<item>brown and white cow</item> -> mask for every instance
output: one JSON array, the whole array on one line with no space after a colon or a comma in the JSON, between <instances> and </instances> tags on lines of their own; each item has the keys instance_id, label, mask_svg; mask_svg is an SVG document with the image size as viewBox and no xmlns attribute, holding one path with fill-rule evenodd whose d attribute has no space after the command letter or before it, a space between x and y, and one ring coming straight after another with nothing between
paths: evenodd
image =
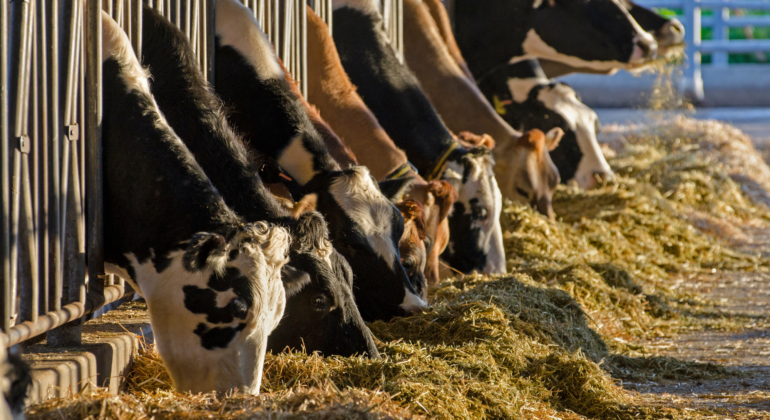
<instances>
[{"instance_id":1,"label":"brown and white cow","mask_svg":"<svg viewBox=\"0 0 770 420\"><path fill-rule=\"evenodd\" d=\"M441 178L452 183L460 195L449 218L451 235L448 248L442 256L454 267L463 272L480 271L491 273L506 272L502 248L502 235L498 221L501 208L501 197L492 170L491 153L484 147L469 151L459 144L431 105L414 76L398 59L384 30L379 1L375 0L334 0L334 15L333 36L343 67L364 101L397 146L406 152L409 159L427 180Z\"/></svg>"},{"instance_id":2,"label":"brown and white cow","mask_svg":"<svg viewBox=\"0 0 770 420\"><path fill-rule=\"evenodd\" d=\"M461 58L459 51L451 52L449 46L455 44L451 31L443 34L433 16L438 15L439 21L447 21L445 11L436 5L431 9L424 2L417 0L404 0L404 23L405 57L410 69L415 73L431 102L450 128L456 132L483 133L492 136L497 146L492 150L496 161L495 174L503 196L512 200L531 205L543 214L552 215L551 200L556 186L547 181L559 178L549 158L536 157L534 161L542 162L545 167L524 166L520 168L512 167L510 163L520 160L519 156L528 153L548 153L548 149L534 149L527 147L528 142L519 142L521 134L515 130L498 115L476 85L463 70L454 56ZM554 138L560 134L557 129L549 135Z\"/></svg>"},{"instance_id":3,"label":"brown and white cow","mask_svg":"<svg viewBox=\"0 0 770 420\"><path fill-rule=\"evenodd\" d=\"M137 60L127 36L107 14L103 12L103 116L105 269L127 280L147 301L156 346L177 390L195 392L225 392L237 388L246 393L259 393L268 335L278 324L284 311L285 295L280 272L286 262L291 239L287 229L263 222L246 224L226 204L189 151L166 122L150 92L147 74Z\"/></svg>"},{"instance_id":4,"label":"brown and white cow","mask_svg":"<svg viewBox=\"0 0 770 420\"><path fill-rule=\"evenodd\" d=\"M308 99L323 111L324 118L341 137L343 141L380 182L412 176L414 180L406 194L410 199L419 201L426 224L426 237L428 253L425 274L428 284L438 284L439 258L448 241L448 226L446 218L456 198L454 188L442 181L427 182L414 172L404 152L396 147L391 139L357 93L355 88L343 68L328 26L308 7ZM405 265L415 259L402 256ZM405 266L406 271L413 271L413 266Z\"/></svg>"}]
</instances>

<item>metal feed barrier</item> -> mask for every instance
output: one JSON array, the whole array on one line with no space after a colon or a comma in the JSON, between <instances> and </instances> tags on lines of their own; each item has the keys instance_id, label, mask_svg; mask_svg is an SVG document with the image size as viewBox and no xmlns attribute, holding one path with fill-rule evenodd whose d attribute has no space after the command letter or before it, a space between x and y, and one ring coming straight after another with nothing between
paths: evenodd
<instances>
[{"instance_id":1,"label":"metal feed barrier","mask_svg":"<svg viewBox=\"0 0 770 420\"><path fill-rule=\"evenodd\" d=\"M101 127L102 115L101 54L101 10L108 12L126 31L135 49L141 57L142 0L0 0L0 206L3 210L0 225L0 311L3 317L1 326L10 346L44 335L50 346L80 345L83 317L124 296L126 289L123 279L105 275L103 259ZM286 66L306 90L306 0L243 0L264 28ZM189 37L207 81L214 81L214 0L144 0L176 25ZM400 34L400 0L386 0L391 33ZM332 0L309 0L309 5L332 26Z\"/></svg>"}]
</instances>

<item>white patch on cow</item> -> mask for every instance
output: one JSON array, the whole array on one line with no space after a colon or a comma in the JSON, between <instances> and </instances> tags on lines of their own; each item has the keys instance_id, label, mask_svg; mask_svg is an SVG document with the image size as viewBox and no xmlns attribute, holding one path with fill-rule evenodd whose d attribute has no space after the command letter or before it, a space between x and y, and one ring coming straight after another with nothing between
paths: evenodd
<instances>
[{"instance_id":1,"label":"white patch on cow","mask_svg":"<svg viewBox=\"0 0 770 420\"><path fill-rule=\"evenodd\" d=\"M580 101L572 88L564 84L556 84L555 86L542 88L538 95L538 99L547 108L561 115L567 122L571 130L575 131L579 148L583 154L575 175L575 180L580 188L589 189L593 187L596 182L593 174L601 174L605 176L612 176L612 171L599 146L596 135L596 126L597 116L595 112Z\"/></svg>"},{"instance_id":2,"label":"white patch on cow","mask_svg":"<svg viewBox=\"0 0 770 420\"><path fill-rule=\"evenodd\" d=\"M379 14L381 11L381 4L380 0L333 0L333 9L335 10L343 7L347 7L361 11L367 14Z\"/></svg>"},{"instance_id":3,"label":"white patch on cow","mask_svg":"<svg viewBox=\"0 0 770 420\"><path fill-rule=\"evenodd\" d=\"M242 227L225 246L222 252L225 256L233 249L240 250L234 261L223 261L224 267L206 267L197 272L189 272L184 265L185 250L172 251L167 257L171 261L163 271L157 272L151 259L141 262L132 254L125 255L137 278L128 278L128 270L110 265L110 269L120 273L140 290L147 301L151 323L158 350L178 391L205 392L215 391L225 392L236 387L249 394L258 394L261 381L264 356L268 335L278 324L285 308L285 294L280 275L281 268L286 263L290 237L286 229L261 223ZM208 324L205 314L194 314L185 307L183 286L196 286L205 290L212 274L227 267L235 267L244 275L253 291L254 304L249 310L245 321L237 318L230 324ZM193 332L201 323L210 328L235 327L245 322L247 326L235 335L226 348L204 349L201 343L201 337ZM223 308L236 295L231 291L219 293L216 304Z\"/></svg>"},{"instance_id":4,"label":"white patch on cow","mask_svg":"<svg viewBox=\"0 0 770 420\"><path fill-rule=\"evenodd\" d=\"M140 64L136 57L128 37L121 27L106 13L102 11L103 40L102 38L102 58L104 62L111 58L115 58L122 67L122 72L121 76L127 85L150 96L150 89L148 79L149 74Z\"/></svg>"},{"instance_id":5,"label":"white patch on cow","mask_svg":"<svg viewBox=\"0 0 770 420\"><path fill-rule=\"evenodd\" d=\"M535 78L508 78L507 83L508 87L514 101L521 104L527 100L530 92L534 87L549 83L548 78L533 77Z\"/></svg>"},{"instance_id":6,"label":"white patch on cow","mask_svg":"<svg viewBox=\"0 0 770 420\"><path fill-rule=\"evenodd\" d=\"M393 204L388 201L376 186L367 168L363 167L355 167L351 175L341 176L335 179L329 187L329 192L345 213L353 222L357 230L365 237L376 254L394 270L402 268L397 266L399 260L396 253L397 246L392 239L392 231Z\"/></svg>"},{"instance_id":7,"label":"white patch on cow","mask_svg":"<svg viewBox=\"0 0 770 420\"><path fill-rule=\"evenodd\" d=\"M288 146L284 149L278 159L280 166L285 170L298 182L303 185L310 181L316 173L313 167L313 162L314 156L303 146L303 136L300 134L291 139Z\"/></svg>"},{"instance_id":8,"label":"white patch on cow","mask_svg":"<svg viewBox=\"0 0 770 420\"><path fill-rule=\"evenodd\" d=\"M512 58L509 63L514 63L530 59L542 58L560 62L578 68L583 67L601 71L606 71L614 69L628 69L636 66L632 64L616 61L595 61L597 60L588 61L561 53L543 41L534 29L530 29L527 34L522 46L525 55Z\"/></svg>"},{"instance_id":9,"label":"white patch on cow","mask_svg":"<svg viewBox=\"0 0 770 420\"><path fill-rule=\"evenodd\" d=\"M537 9L542 5L543 1L544 0L534 0L532 7L534 9L532 10Z\"/></svg>"},{"instance_id":10,"label":"white patch on cow","mask_svg":"<svg viewBox=\"0 0 770 420\"><path fill-rule=\"evenodd\" d=\"M284 73L276 58L274 50L266 36L260 27L253 14L247 7L237 0L216 0L216 32L222 46L230 46L239 52L255 70L262 80L271 79L284 79Z\"/></svg>"},{"instance_id":11,"label":"white patch on cow","mask_svg":"<svg viewBox=\"0 0 770 420\"><path fill-rule=\"evenodd\" d=\"M479 204L487 210L488 218L483 221L473 221L474 227L479 227L483 233L482 244L489 249L484 274L501 274L506 272L506 263L502 240L503 236L499 218L502 211L502 196L493 172L494 160L490 155L470 157L471 163L466 182L461 184L458 190L458 197L457 201L463 204L466 214L471 214L471 200L477 199ZM460 162L450 161L442 177L462 182L465 167Z\"/></svg>"},{"instance_id":12,"label":"white patch on cow","mask_svg":"<svg viewBox=\"0 0 770 420\"><path fill-rule=\"evenodd\" d=\"M427 304L418 296L410 291L405 286L405 296L403 301L401 305L398 305L408 314L412 314L424 311L427 307Z\"/></svg>"}]
</instances>

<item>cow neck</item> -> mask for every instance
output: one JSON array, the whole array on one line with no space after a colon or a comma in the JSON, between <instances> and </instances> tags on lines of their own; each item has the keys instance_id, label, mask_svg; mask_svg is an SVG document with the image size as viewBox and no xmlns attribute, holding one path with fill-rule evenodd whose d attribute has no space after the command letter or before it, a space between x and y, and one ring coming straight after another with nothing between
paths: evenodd
<instances>
[{"instance_id":1,"label":"cow neck","mask_svg":"<svg viewBox=\"0 0 770 420\"><path fill-rule=\"evenodd\" d=\"M222 103L214 94L200 72L189 43L183 33L151 8L145 6L143 13L143 62L152 71L151 90L168 123L190 150L229 206L250 221L283 219L287 214L270 195L255 170L256 166L249 163L248 154L240 137L235 134L227 123Z\"/></svg>"},{"instance_id":2,"label":"cow neck","mask_svg":"<svg viewBox=\"0 0 770 420\"><path fill-rule=\"evenodd\" d=\"M512 58L524 56L522 46L529 27L527 20L533 9L533 4L538 0L455 0L455 31L457 42L464 56L472 74L477 78L498 65L509 62Z\"/></svg>"},{"instance_id":3,"label":"cow neck","mask_svg":"<svg viewBox=\"0 0 770 420\"><path fill-rule=\"evenodd\" d=\"M342 139L345 145L351 149L360 163L368 167L375 179L382 180L405 166L409 167L405 153L397 147L362 100L342 66L337 49L327 25L308 6L308 31L307 46L309 75L308 80L308 100L319 108L324 118L332 128Z\"/></svg>"},{"instance_id":4,"label":"cow neck","mask_svg":"<svg viewBox=\"0 0 770 420\"><path fill-rule=\"evenodd\" d=\"M241 224L240 220L227 206L187 148L168 126L149 93L139 91L127 83L119 63L113 58L107 58L103 65L104 118L103 123L105 251L105 260L122 267L131 267L126 255L133 254L139 262L152 259L158 269L168 262L166 258L170 252L181 248L195 233L203 231L217 233L227 236Z\"/></svg>"},{"instance_id":5,"label":"cow neck","mask_svg":"<svg viewBox=\"0 0 770 420\"><path fill-rule=\"evenodd\" d=\"M236 1L218 1L217 6L216 45L215 60L216 72L215 88L228 107L233 109L228 119L236 129L243 134L248 147L276 160L288 174L302 186L317 174L336 170L340 167L329 154L320 135L305 111L299 98L293 93L273 50L250 10Z\"/></svg>"},{"instance_id":6,"label":"cow neck","mask_svg":"<svg viewBox=\"0 0 770 420\"><path fill-rule=\"evenodd\" d=\"M516 141L520 135L504 121L495 111L473 81L469 80L450 53L428 8L416 0L404 0L404 22L405 56L409 67L417 76L424 90L437 110L444 118L449 128L455 132L469 131L474 133L491 135L498 142Z\"/></svg>"},{"instance_id":7,"label":"cow neck","mask_svg":"<svg viewBox=\"0 0 770 420\"><path fill-rule=\"evenodd\" d=\"M382 18L377 14L367 14L349 7L341 7L334 11L333 35L343 65L351 80L358 88L358 92L396 145L406 152L409 159L429 181L440 175L446 157L457 145L455 140L422 91L416 79L406 67L399 62L384 32Z\"/></svg>"}]
</instances>

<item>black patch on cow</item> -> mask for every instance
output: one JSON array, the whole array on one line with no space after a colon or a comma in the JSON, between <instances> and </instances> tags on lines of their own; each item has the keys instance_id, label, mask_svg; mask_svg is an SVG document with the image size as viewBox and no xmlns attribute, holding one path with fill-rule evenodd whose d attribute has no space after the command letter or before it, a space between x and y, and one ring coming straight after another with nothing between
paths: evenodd
<instances>
[{"instance_id":1,"label":"black patch on cow","mask_svg":"<svg viewBox=\"0 0 770 420\"><path fill-rule=\"evenodd\" d=\"M481 271L485 268L489 251L488 246L485 247L482 241L484 236L481 228L472 226L474 220L472 214L465 214L466 209L464 204L460 202L455 202L453 213L449 219L449 229L451 233L449 240L449 244L441 256L449 265L463 273L470 273L474 271Z\"/></svg>"},{"instance_id":2,"label":"black patch on cow","mask_svg":"<svg viewBox=\"0 0 770 420\"><path fill-rule=\"evenodd\" d=\"M219 327L209 328L205 323L200 323L194 331L194 333L200 337L202 347L208 350L213 350L217 348L227 348L230 343L235 337L237 333L245 329L247 323L241 323L236 327Z\"/></svg>"},{"instance_id":3,"label":"black patch on cow","mask_svg":"<svg viewBox=\"0 0 770 420\"><path fill-rule=\"evenodd\" d=\"M244 300L238 298L232 299L225 307L218 307L216 299L218 294L212 289L203 289L193 285L188 285L183 287L183 292L185 296L184 301L185 307L193 313L198 314L205 314L207 322L214 324L227 324L232 322L237 318L245 321L248 312L248 306Z\"/></svg>"},{"instance_id":4,"label":"black patch on cow","mask_svg":"<svg viewBox=\"0 0 770 420\"><path fill-rule=\"evenodd\" d=\"M183 249L196 232L227 232L234 229L242 222L225 204L191 154L180 142L171 129L159 123L152 97L129 87L122 76L121 64L113 58L108 58L103 64L103 91L104 115L102 129L103 135L104 179L104 214L105 260L122 268L136 281L135 273L126 255L134 255L139 262L145 262L157 256L154 262L161 271L169 265L165 259L172 251Z\"/></svg>"},{"instance_id":5,"label":"black patch on cow","mask_svg":"<svg viewBox=\"0 0 770 420\"><path fill-rule=\"evenodd\" d=\"M503 65L495 68L478 81L479 88L488 100L492 103L503 103L504 114L500 116L513 127L522 131L537 129L546 132L556 127L561 128L565 133L556 149L550 152L552 160L558 170L563 184L573 179L583 156L577 141L577 133L572 129L563 116L545 106L538 98L539 92L543 89L556 87L557 82L548 82L536 59L517 63ZM535 86L527 95L527 99L522 103L515 102L507 81L514 78L518 79L537 78L543 80L542 84Z\"/></svg>"},{"instance_id":6,"label":"black patch on cow","mask_svg":"<svg viewBox=\"0 0 770 420\"><path fill-rule=\"evenodd\" d=\"M205 233L200 233L193 236L190 242L188 249L184 254L183 259L183 264L186 269L191 272L197 272L206 269L208 265L208 261L210 257L217 257L223 255L226 245L225 238L221 235Z\"/></svg>"},{"instance_id":7,"label":"black patch on cow","mask_svg":"<svg viewBox=\"0 0 770 420\"><path fill-rule=\"evenodd\" d=\"M539 9L533 9L533 0L455 0L455 33L458 44L473 75L479 77L498 65L508 62L513 58L525 55L522 46L529 31L533 28L543 41L560 53L589 61L612 61L627 62L632 52L635 33L631 20L627 17L619 4L611 0L561 0L551 3L544 1Z\"/></svg>"}]
</instances>

